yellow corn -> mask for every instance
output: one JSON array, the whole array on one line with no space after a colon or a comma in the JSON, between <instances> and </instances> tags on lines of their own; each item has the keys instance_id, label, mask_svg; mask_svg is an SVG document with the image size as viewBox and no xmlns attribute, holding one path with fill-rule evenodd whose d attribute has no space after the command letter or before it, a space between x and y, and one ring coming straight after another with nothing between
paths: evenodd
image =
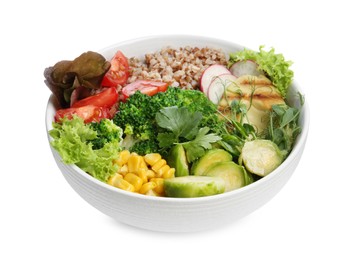
<instances>
[{"instance_id":1,"label":"yellow corn","mask_svg":"<svg viewBox=\"0 0 359 260\"><path fill-rule=\"evenodd\" d=\"M154 182L150 181L151 182L148 182L142 185L141 190L140 188L139 193L144 194L148 193L148 192L153 189L158 185Z\"/></svg>"},{"instance_id":2,"label":"yellow corn","mask_svg":"<svg viewBox=\"0 0 359 260\"><path fill-rule=\"evenodd\" d=\"M142 159L142 157L136 154L131 154L128 160L128 171L132 173L137 173L140 168L141 163Z\"/></svg>"},{"instance_id":3,"label":"yellow corn","mask_svg":"<svg viewBox=\"0 0 359 260\"><path fill-rule=\"evenodd\" d=\"M170 168L162 174L162 178L166 179L170 178L174 178L175 176L175 170L174 168Z\"/></svg>"},{"instance_id":4,"label":"yellow corn","mask_svg":"<svg viewBox=\"0 0 359 260\"><path fill-rule=\"evenodd\" d=\"M166 165L166 161L163 159L161 159L155 163L152 167L152 170L157 173L158 173L159 169L163 166Z\"/></svg>"},{"instance_id":5,"label":"yellow corn","mask_svg":"<svg viewBox=\"0 0 359 260\"><path fill-rule=\"evenodd\" d=\"M140 156L140 161L139 168L142 169L142 168L147 170L148 169L147 164L145 161L144 157L142 156Z\"/></svg>"},{"instance_id":6,"label":"yellow corn","mask_svg":"<svg viewBox=\"0 0 359 260\"><path fill-rule=\"evenodd\" d=\"M157 194L162 195L164 194L164 179L162 178L153 178L152 177L151 182L154 182L156 185L153 189Z\"/></svg>"},{"instance_id":7,"label":"yellow corn","mask_svg":"<svg viewBox=\"0 0 359 260\"><path fill-rule=\"evenodd\" d=\"M136 175L142 179L143 183L147 183L148 181L147 172L148 170L144 168L140 168Z\"/></svg>"},{"instance_id":8,"label":"yellow corn","mask_svg":"<svg viewBox=\"0 0 359 260\"><path fill-rule=\"evenodd\" d=\"M116 173L110 177L107 182L109 185L114 186L115 186L114 183L115 183L117 179L122 178L122 175Z\"/></svg>"},{"instance_id":9,"label":"yellow corn","mask_svg":"<svg viewBox=\"0 0 359 260\"><path fill-rule=\"evenodd\" d=\"M109 179L108 184L121 189L152 196L164 196L164 179L175 177L175 169L170 167L167 163L161 156L159 153L153 153L141 156L134 152L130 153L128 150L124 150L119 153L118 159L114 161L119 167L119 169L117 173Z\"/></svg>"},{"instance_id":10,"label":"yellow corn","mask_svg":"<svg viewBox=\"0 0 359 260\"><path fill-rule=\"evenodd\" d=\"M118 171L119 175L120 174L126 175L124 174L128 173L128 168L127 164L123 165Z\"/></svg>"},{"instance_id":11,"label":"yellow corn","mask_svg":"<svg viewBox=\"0 0 359 260\"><path fill-rule=\"evenodd\" d=\"M142 179L135 174L133 173L129 173L124 176L124 180L128 182L133 185L134 189L135 192L139 191L142 186L143 182Z\"/></svg>"},{"instance_id":12,"label":"yellow corn","mask_svg":"<svg viewBox=\"0 0 359 260\"><path fill-rule=\"evenodd\" d=\"M151 196L161 196L154 191L154 190L150 190L144 195Z\"/></svg>"},{"instance_id":13,"label":"yellow corn","mask_svg":"<svg viewBox=\"0 0 359 260\"><path fill-rule=\"evenodd\" d=\"M119 174L115 174L108 180L108 184L109 184L115 187L119 188L123 190L134 192L135 190L134 186L127 181L123 179L123 177Z\"/></svg>"},{"instance_id":14,"label":"yellow corn","mask_svg":"<svg viewBox=\"0 0 359 260\"><path fill-rule=\"evenodd\" d=\"M121 167L126 164L127 164L128 160L130 156L130 152L128 150L124 150L119 153L119 158L115 160L115 163Z\"/></svg>"},{"instance_id":15,"label":"yellow corn","mask_svg":"<svg viewBox=\"0 0 359 260\"><path fill-rule=\"evenodd\" d=\"M148 179L154 178L155 176L155 172L151 170L147 170L146 173Z\"/></svg>"},{"instance_id":16,"label":"yellow corn","mask_svg":"<svg viewBox=\"0 0 359 260\"><path fill-rule=\"evenodd\" d=\"M157 173L157 177L163 177L163 174L167 172L168 170L169 172L170 166L166 164L162 166L162 167L158 169Z\"/></svg>"},{"instance_id":17,"label":"yellow corn","mask_svg":"<svg viewBox=\"0 0 359 260\"><path fill-rule=\"evenodd\" d=\"M161 155L157 153L153 153L149 154L146 154L144 157L145 160L148 165L152 166L157 162L162 159Z\"/></svg>"}]
</instances>

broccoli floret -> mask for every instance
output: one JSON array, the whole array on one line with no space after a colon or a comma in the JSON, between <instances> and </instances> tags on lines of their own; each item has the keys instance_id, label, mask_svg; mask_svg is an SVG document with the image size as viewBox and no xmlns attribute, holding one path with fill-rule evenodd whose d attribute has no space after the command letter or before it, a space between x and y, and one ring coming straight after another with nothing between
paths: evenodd
<instances>
[{"instance_id":1,"label":"broccoli floret","mask_svg":"<svg viewBox=\"0 0 359 260\"><path fill-rule=\"evenodd\" d=\"M122 129L111 120L109 119L103 119L99 122L92 122L90 125L91 129L92 129L97 132L97 137L89 142L93 144L92 145L93 149L101 149L106 143L113 142L117 142L119 143L119 145L122 140L122 136L123 132Z\"/></svg>"},{"instance_id":2,"label":"broccoli floret","mask_svg":"<svg viewBox=\"0 0 359 260\"><path fill-rule=\"evenodd\" d=\"M129 149L128 143L131 143L130 151L132 151L142 155L153 152L159 152L166 155L166 151L160 150L156 135L164 130L156 125L155 116L162 108L174 106L181 107L187 107L192 112L198 111L202 113L202 119L199 127L208 126L212 132L220 133L224 128L224 123L218 118L216 106L201 92L196 90L185 90L173 87L169 87L166 92L160 92L151 97L144 94L138 91L134 94L124 103L120 103L119 107L119 111L114 118L114 123L121 127L126 135L125 139L131 140L131 142L124 142Z\"/></svg>"},{"instance_id":3,"label":"broccoli floret","mask_svg":"<svg viewBox=\"0 0 359 260\"><path fill-rule=\"evenodd\" d=\"M133 151L141 155L145 155L150 153L159 152L160 152L160 148L157 141L157 137L153 138L155 139L146 140L138 142L135 143L130 149L130 151ZM164 153L160 153L163 155L164 155Z\"/></svg>"}]
</instances>

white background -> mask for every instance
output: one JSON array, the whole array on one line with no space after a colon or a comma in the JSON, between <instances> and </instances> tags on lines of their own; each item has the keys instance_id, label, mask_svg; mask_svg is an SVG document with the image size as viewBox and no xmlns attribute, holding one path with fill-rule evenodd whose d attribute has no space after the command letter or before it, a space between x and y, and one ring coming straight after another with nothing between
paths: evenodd
<instances>
[{"instance_id":1,"label":"white background","mask_svg":"<svg viewBox=\"0 0 359 260\"><path fill-rule=\"evenodd\" d=\"M189 0L174 1L63 1L2 1L0 5L0 68L1 73L0 124L0 177L0 259L187 259L327 259L358 259L359 214L358 209L359 188L358 115L359 92L358 69L358 13L353 1L295 1L200 1ZM307 145L301 161L291 180L273 200L249 216L227 226L204 232L185 234L172 234L143 231L117 222L97 211L80 198L68 185L53 160L47 141L44 120L46 103L50 93L43 81L43 69L62 59L72 59L87 50L97 50L120 41L156 34L195 34L233 41L254 49L263 44L272 47L294 62L295 77L302 87L311 111L311 123Z\"/></svg>"}]
</instances>

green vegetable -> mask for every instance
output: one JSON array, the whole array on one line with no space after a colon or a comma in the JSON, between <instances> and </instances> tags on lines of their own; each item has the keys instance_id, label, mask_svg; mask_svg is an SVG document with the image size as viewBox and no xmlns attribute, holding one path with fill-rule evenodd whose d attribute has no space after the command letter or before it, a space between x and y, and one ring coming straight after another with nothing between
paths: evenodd
<instances>
[{"instance_id":1,"label":"green vegetable","mask_svg":"<svg viewBox=\"0 0 359 260\"><path fill-rule=\"evenodd\" d=\"M264 138L268 139L274 142L284 154L288 155L292 149L294 142L301 131L301 128L298 122L300 113L300 109L289 106L285 104L279 105L273 105L272 110L269 117L270 118L269 123L268 131L264 132Z\"/></svg>"},{"instance_id":2,"label":"green vegetable","mask_svg":"<svg viewBox=\"0 0 359 260\"><path fill-rule=\"evenodd\" d=\"M241 158L240 159L243 163L247 170L252 173L258 175L262 177L267 175L274 170L283 162L284 156L276 144L269 140L263 140L257 139L257 140L246 142L242 150Z\"/></svg>"},{"instance_id":3,"label":"green vegetable","mask_svg":"<svg viewBox=\"0 0 359 260\"><path fill-rule=\"evenodd\" d=\"M204 176L218 177L224 180L225 182L225 192L240 188L246 185L247 183L247 179L245 179L245 171L244 167L237 164L232 161L227 161L229 162L221 162L214 164L210 167L204 172Z\"/></svg>"},{"instance_id":4,"label":"green vegetable","mask_svg":"<svg viewBox=\"0 0 359 260\"><path fill-rule=\"evenodd\" d=\"M194 163L191 168L191 173L194 175L200 176L204 174L204 172L214 164L219 162L223 162L232 161L232 155L226 151L222 149L211 149L206 152L204 156L203 156Z\"/></svg>"},{"instance_id":5,"label":"green vegetable","mask_svg":"<svg viewBox=\"0 0 359 260\"><path fill-rule=\"evenodd\" d=\"M170 131L164 134L160 134L159 138L160 146L166 146L169 144L171 145L178 142L180 137L190 140L194 138L198 132L198 126L202 118L202 113L198 112L191 113L186 107L181 107L174 106L170 107L166 107L157 112L155 117L157 125Z\"/></svg>"},{"instance_id":6,"label":"green vegetable","mask_svg":"<svg viewBox=\"0 0 359 260\"><path fill-rule=\"evenodd\" d=\"M65 117L60 123L53 123L53 129L48 132L53 139L51 144L59 153L64 163L69 164L75 164L83 170L102 182L106 182L111 175L115 173L118 169L117 165L112 162L118 157L119 145L118 140L114 139L109 140L109 142L104 143L102 147L94 150L92 141L96 140L98 138L97 131L92 128L89 124L85 124L82 118L75 116L71 120ZM109 122L104 124L112 125Z\"/></svg>"},{"instance_id":7,"label":"green vegetable","mask_svg":"<svg viewBox=\"0 0 359 260\"><path fill-rule=\"evenodd\" d=\"M181 144L177 144L170 150L169 155L167 161L167 163L170 167L175 168L175 176L177 177L184 176L188 176L189 174L189 168L187 160L185 151L182 145Z\"/></svg>"},{"instance_id":8,"label":"green vegetable","mask_svg":"<svg viewBox=\"0 0 359 260\"><path fill-rule=\"evenodd\" d=\"M118 142L118 146L122 140L122 136L123 132L121 128L114 124L112 120L107 119L103 119L99 122L92 122L90 125L91 128L96 131L97 135L97 137L89 142L93 144L93 149L99 149L103 147L106 143L113 142Z\"/></svg>"},{"instance_id":9,"label":"green vegetable","mask_svg":"<svg viewBox=\"0 0 359 260\"><path fill-rule=\"evenodd\" d=\"M205 154L205 151L212 148L212 144L222 139L214 133L207 133L211 130L207 127L197 128L203 115L199 112L190 113L186 107L179 108L175 106L173 107L166 107L160 110L156 115L156 121L159 126L165 129L169 130L169 132L159 133L158 138L161 147L170 147L174 144L179 143L182 136L186 141L181 143L186 151L187 160L191 163Z\"/></svg>"},{"instance_id":10,"label":"green vegetable","mask_svg":"<svg viewBox=\"0 0 359 260\"><path fill-rule=\"evenodd\" d=\"M242 102L236 100L232 100L230 107L230 113L227 115L220 113L222 117L226 123L226 127L224 133L221 135L222 139L218 143L221 147L230 153L234 156L239 156L243 146L246 141L256 139L257 137L255 128L251 124L245 123L243 119L247 117L247 113L248 111L246 107ZM240 119L238 122L238 117Z\"/></svg>"},{"instance_id":11,"label":"green vegetable","mask_svg":"<svg viewBox=\"0 0 359 260\"><path fill-rule=\"evenodd\" d=\"M201 113L202 117L198 125L199 128L207 126L214 132L218 133L223 130L224 123L218 117L216 112L217 108L202 92L195 90L183 90L179 88L169 87L167 91L158 93L151 97L144 94L138 91L127 99L125 103L120 103L119 107L119 111L114 118L114 122L124 130L125 137L123 143L124 146L132 152L142 155L154 152L158 152L165 156L167 155L170 149L169 145L160 144L157 138L159 133L169 134L171 132L157 125L155 116L162 108L175 106L180 107L186 107L189 112L193 113L197 111Z\"/></svg>"},{"instance_id":12,"label":"green vegetable","mask_svg":"<svg viewBox=\"0 0 359 260\"><path fill-rule=\"evenodd\" d=\"M292 61L285 61L283 54L275 54L273 48L268 52L263 50L264 46L260 46L259 52L254 51L246 49L235 53L230 53L229 66L238 61L245 60L250 60L255 61L258 65L258 69L266 73L272 81L274 86L277 87L283 97L286 97L288 90L293 78L294 72L288 68L292 65Z\"/></svg>"},{"instance_id":13,"label":"green vegetable","mask_svg":"<svg viewBox=\"0 0 359 260\"><path fill-rule=\"evenodd\" d=\"M225 189L225 183L223 179L217 177L199 176L185 176L183 177L179 177L167 179L164 180L164 189L166 197L174 197L187 198L208 196L223 193Z\"/></svg>"},{"instance_id":14,"label":"green vegetable","mask_svg":"<svg viewBox=\"0 0 359 260\"><path fill-rule=\"evenodd\" d=\"M95 52L90 51L85 53L84 53L72 61L65 60L57 63L54 66L46 68L44 72L45 83L49 88L58 100L62 108L63 107L69 107L71 95L74 89L81 86L90 89L100 89L103 77L110 68L111 64L100 54Z\"/></svg>"}]
</instances>

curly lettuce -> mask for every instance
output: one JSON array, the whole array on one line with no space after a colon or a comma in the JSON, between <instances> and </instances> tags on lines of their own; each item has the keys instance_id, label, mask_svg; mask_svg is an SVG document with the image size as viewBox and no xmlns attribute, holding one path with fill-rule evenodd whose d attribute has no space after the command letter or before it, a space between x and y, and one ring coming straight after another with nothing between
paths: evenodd
<instances>
[{"instance_id":1,"label":"curly lettuce","mask_svg":"<svg viewBox=\"0 0 359 260\"><path fill-rule=\"evenodd\" d=\"M269 51L263 50L264 46L259 46L259 52L251 50L246 49L230 54L229 65L230 66L239 61L252 60L258 64L258 69L264 72L271 80L273 84L279 91L284 98L286 97L289 87L292 82L294 73L289 67L292 65L292 61L286 61L282 54L275 54L274 47Z\"/></svg>"},{"instance_id":2,"label":"curly lettuce","mask_svg":"<svg viewBox=\"0 0 359 260\"><path fill-rule=\"evenodd\" d=\"M113 139L107 142L99 149L95 149L93 142L98 139L98 132L89 124L85 124L82 118L75 116L71 119L65 118L59 123L53 123L53 129L48 132L53 139L50 143L59 153L64 163L69 164L74 164L97 179L104 182L118 170L118 166L112 162L118 157L119 147L119 140ZM109 119L104 119L111 122L108 123L116 127ZM118 127L121 134L123 130Z\"/></svg>"}]
</instances>

